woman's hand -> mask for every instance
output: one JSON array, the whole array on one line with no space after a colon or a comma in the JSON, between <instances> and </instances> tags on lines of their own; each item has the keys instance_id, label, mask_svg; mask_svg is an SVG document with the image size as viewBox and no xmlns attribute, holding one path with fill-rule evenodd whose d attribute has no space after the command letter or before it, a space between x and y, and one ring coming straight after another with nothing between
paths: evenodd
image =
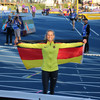
<instances>
[{"instance_id":1,"label":"woman's hand","mask_svg":"<svg viewBox=\"0 0 100 100\"><path fill-rule=\"evenodd\" d=\"M83 39L83 43L87 44L85 43L87 43L87 39Z\"/></svg>"},{"instance_id":2,"label":"woman's hand","mask_svg":"<svg viewBox=\"0 0 100 100\"><path fill-rule=\"evenodd\" d=\"M13 46L16 46L18 42L18 40L16 38L14 41L15 45Z\"/></svg>"}]
</instances>

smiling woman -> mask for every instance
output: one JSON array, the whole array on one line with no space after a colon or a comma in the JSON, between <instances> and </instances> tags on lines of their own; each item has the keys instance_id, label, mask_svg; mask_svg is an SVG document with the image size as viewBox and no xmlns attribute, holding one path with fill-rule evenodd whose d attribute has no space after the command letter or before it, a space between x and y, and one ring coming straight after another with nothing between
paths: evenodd
<instances>
[{"instance_id":1,"label":"smiling woman","mask_svg":"<svg viewBox=\"0 0 100 100\"><path fill-rule=\"evenodd\" d=\"M55 40L54 42L55 35L53 30L48 30L45 36L46 40L36 41L38 42L34 41L33 43L22 43L25 41L22 41L22 42L18 44L18 48L19 54L21 58L27 69L34 68L34 67L38 67L42 66L42 76L43 92L45 94L47 94L48 88L48 83L50 79L50 94L54 94L54 90L56 83L58 75L58 64L62 64L70 62L79 63L81 63L83 51L83 43L81 39L81 41L77 40L79 41L73 40L75 41L69 41L69 42L66 40L61 41L61 40L59 41Z\"/></svg>"},{"instance_id":2,"label":"smiling woman","mask_svg":"<svg viewBox=\"0 0 100 100\"><path fill-rule=\"evenodd\" d=\"M54 42L55 35L53 30L48 30L45 36L46 40L50 41L50 44L53 40Z\"/></svg>"}]
</instances>

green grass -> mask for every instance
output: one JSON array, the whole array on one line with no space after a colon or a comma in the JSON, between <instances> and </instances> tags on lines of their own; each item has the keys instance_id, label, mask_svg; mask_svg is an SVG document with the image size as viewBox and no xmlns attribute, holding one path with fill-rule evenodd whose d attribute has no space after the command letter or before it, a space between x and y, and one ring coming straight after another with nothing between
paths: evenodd
<instances>
[{"instance_id":1,"label":"green grass","mask_svg":"<svg viewBox=\"0 0 100 100\"><path fill-rule=\"evenodd\" d=\"M31 3L26 3L25 5L29 7L30 9L30 5L34 5L35 6L37 10L43 10L41 9L45 8L45 4L41 4ZM11 10L16 10L16 7L14 6L9 5L8 7L7 5L8 9L11 8ZM19 4L21 6L24 4Z\"/></svg>"}]
</instances>

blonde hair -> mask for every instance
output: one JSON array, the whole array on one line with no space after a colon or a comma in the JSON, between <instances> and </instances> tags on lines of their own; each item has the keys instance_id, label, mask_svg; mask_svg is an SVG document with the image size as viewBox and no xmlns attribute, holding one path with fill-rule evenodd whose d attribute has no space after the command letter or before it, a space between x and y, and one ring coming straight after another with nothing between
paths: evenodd
<instances>
[{"instance_id":1,"label":"blonde hair","mask_svg":"<svg viewBox=\"0 0 100 100\"><path fill-rule=\"evenodd\" d=\"M44 40L47 40L47 36L48 32L52 32L55 37L55 32L52 30L48 30L45 35Z\"/></svg>"}]
</instances>

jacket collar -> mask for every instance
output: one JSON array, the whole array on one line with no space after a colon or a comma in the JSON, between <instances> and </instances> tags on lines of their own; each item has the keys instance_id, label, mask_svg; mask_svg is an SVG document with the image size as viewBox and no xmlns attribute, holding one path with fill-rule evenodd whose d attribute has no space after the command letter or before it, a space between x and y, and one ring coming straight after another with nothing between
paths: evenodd
<instances>
[{"instance_id":1,"label":"jacket collar","mask_svg":"<svg viewBox=\"0 0 100 100\"><path fill-rule=\"evenodd\" d=\"M51 43L48 41L47 40L47 44L54 44L54 41L51 42Z\"/></svg>"}]
</instances>

